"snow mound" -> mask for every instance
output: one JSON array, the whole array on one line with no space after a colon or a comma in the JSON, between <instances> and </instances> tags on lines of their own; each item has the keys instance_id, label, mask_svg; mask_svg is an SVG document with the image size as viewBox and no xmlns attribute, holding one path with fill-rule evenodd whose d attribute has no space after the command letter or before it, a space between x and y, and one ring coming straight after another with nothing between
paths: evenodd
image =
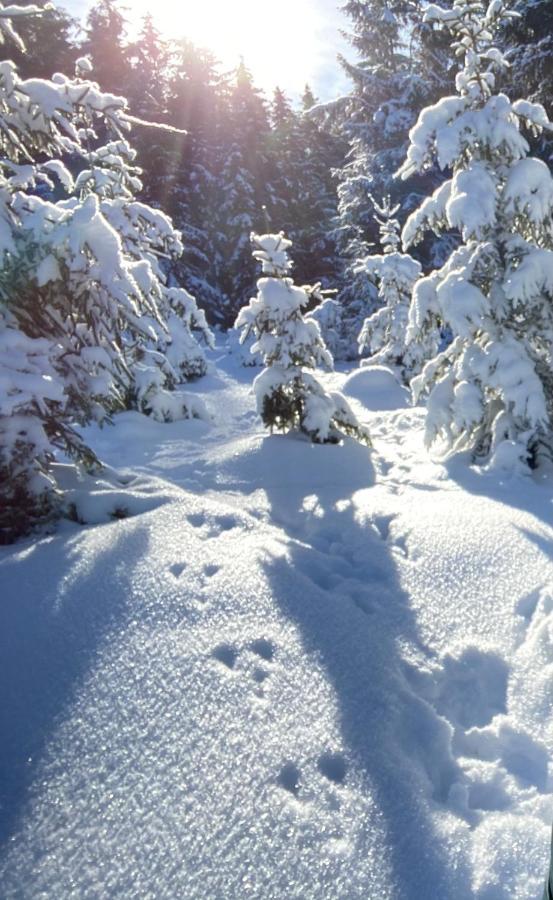
<instances>
[{"instance_id":1,"label":"snow mound","mask_svg":"<svg viewBox=\"0 0 553 900\"><path fill-rule=\"evenodd\" d=\"M107 467L96 476L80 473L74 465L54 464L52 469L56 482L63 491L65 507L70 517L81 524L89 525L100 524L137 515L149 511L177 498L181 492L175 486L159 478L146 475L138 476L117 471Z\"/></svg>"},{"instance_id":2,"label":"snow mound","mask_svg":"<svg viewBox=\"0 0 553 900\"><path fill-rule=\"evenodd\" d=\"M306 491L318 488L343 488L342 492L359 490L374 484L374 472L371 460L371 449L347 437L340 445L313 444L302 436L290 434L265 437L257 435L235 440L225 446L210 459L215 481L219 486L248 492L261 488L266 490L300 488Z\"/></svg>"},{"instance_id":3,"label":"snow mound","mask_svg":"<svg viewBox=\"0 0 553 900\"><path fill-rule=\"evenodd\" d=\"M358 400L366 409L376 411L400 409L410 406L410 396L408 390L400 384L394 372L388 367L376 365L369 365L355 372L346 379L343 385L342 391L346 396Z\"/></svg>"}]
</instances>

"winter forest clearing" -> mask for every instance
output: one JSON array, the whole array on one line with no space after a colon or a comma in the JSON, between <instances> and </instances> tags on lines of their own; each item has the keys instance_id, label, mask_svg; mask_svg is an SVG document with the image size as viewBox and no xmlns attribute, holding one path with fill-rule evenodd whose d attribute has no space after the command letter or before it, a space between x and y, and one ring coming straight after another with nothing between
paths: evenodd
<instances>
[{"instance_id":1,"label":"winter forest clearing","mask_svg":"<svg viewBox=\"0 0 553 900\"><path fill-rule=\"evenodd\" d=\"M152 12L138 27L113 0L98 0L79 29L66 11L41 4L0 6L4 62L0 62L0 587L0 896L8 898L150 898L316 900L541 900L548 867L553 805L553 129L553 13L549 1L423 4L391 0L353 0L344 6L352 57L340 61L349 80L343 95L318 100L311 86L265 98L244 61L228 72L209 50L159 32Z\"/></svg>"}]
</instances>

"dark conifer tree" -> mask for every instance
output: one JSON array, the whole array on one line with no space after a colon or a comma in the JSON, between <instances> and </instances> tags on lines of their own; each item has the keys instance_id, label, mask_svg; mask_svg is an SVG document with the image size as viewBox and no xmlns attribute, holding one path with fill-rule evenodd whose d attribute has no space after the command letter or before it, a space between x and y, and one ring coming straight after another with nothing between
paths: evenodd
<instances>
[{"instance_id":1,"label":"dark conifer tree","mask_svg":"<svg viewBox=\"0 0 553 900\"><path fill-rule=\"evenodd\" d=\"M220 124L222 140L219 145L219 165L217 182L218 202L215 242L217 285L221 291L226 310L224 316L225 324L231 325L239 308L245 304L254 290L256 279L255 265L250 248L250 234L264 224L264 209L271 209L275 200L274 187L271 182L268 149L270 130L268 109L260 91L255 87L252 76L242 60L227 86L228 102Z\"/></svg>"},{"instance_id":2,"label":"dark conifer tree","mask_svg":"<svg viewBox=\"0 0 553 900\"><path fill-rule=\"evenodd\" d=\"M228 304L219 286L217 278L216 215L220 198L217 191L219 156L218 148L222 141L223 98L221 92L221 79L214 56L208 51L194 46L191 42L184 40L174 46L168 105L170 122L184 133L172 137L170 161L166 178L167 203L183 235L184 253L174 269L174 277L196 296L201 307L205 309L211 321L220 323L225 317L224 309Z\"/></svg>"},{"instance_id":3,"label":"dark conifer tree","mask_svg":"<svg viewBox=\"0 0 553 900\"><path fill-rule=\"evenodd\" d=\"M48 79L56 72L70 73L74 71L74 67L78 52L73 35L77 27L77 22L62 7L52 7L40 15L19 18L17 32L25 47L25 52L16 44L9 46L9 56L16 64L21 78L38 77ZM30 5L43 7L47 5L47 0L18 0L17 5L25 7Z\"/></svg>"},{"instance_id":4,"label":"dark conifer tree","mask_svg":"<svg viewBox=\"0 0 553 900\"><path fill-rule=\"evenodd\" d=\"M85 31L86 36L80 51L91 59L93 70L93 77L105 91L118 95L124 95L125 90L132 80L132 72L130 62L128 44L126 37L127 25L123 10L119 5L117 0L97 0L87 16Z\"/></svg>"}]
</instances>

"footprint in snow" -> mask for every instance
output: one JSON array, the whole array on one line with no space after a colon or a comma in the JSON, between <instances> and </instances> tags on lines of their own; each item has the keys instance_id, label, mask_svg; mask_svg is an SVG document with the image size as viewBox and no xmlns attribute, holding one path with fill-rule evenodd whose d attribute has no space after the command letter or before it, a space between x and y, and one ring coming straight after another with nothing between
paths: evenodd
<instances>
[{"instance_id":1,"label":"footprint in snow","mask_svg":"<svg viewBox=\"0 0 553 900\"><path fill-rule=\"evenodd\" d=\"M212 657L229 669L234 669L238 656L238 650L230 644L219 644L212 652Z\"/></svg>"},{"instance_id":2,"label":"footprint in snow","mask_svg":"<svg viewBox=\"0 0 553 900\"><path fill-rule=\"evenodd\" d=\"M181 577L182 572L187 568L187 564L183 562L181 563L174 563L173 565L169 566L169 570L176 580Z\"/></svg>"},{"instance_id":3,"label":"footprint in snow","mask_svg":"<svg viewBox=\"0 0 553 900\"><path fill-rule=\"evenodd\" d=\"M272 662L275 652L275 648L272 642L265 638L260 638L251 642L249 646L252 652L253 652L268 662Z\"/></svg>"},{"instance_id":4,"label":"footprint in snow","mask_svg":"<svg viewBox=\"0 0 553 900\"><path fill-rule=\"evenodd\" d=\"M331 816L331 820L335 813L340 810L343 798L340 792L340 787L344 784L347 774L347 763L342 753L329 751L320 755L315 761L309 762L305 765L303 770L295 763L288 761L283 764L276 777L276 784L299 802L305 802L316 805L320 814L326 817Z\"/></svg>"},{"instance_id":5,"label":"footprint in snow","mask_svg":"<svg viewBox=\"0 0 553 900\"><path fill-rule=\"evenodd\" d=\"M203 537L211 538L219 536L223 532L231 530L240 524L238 519L232 515L224 515L208 517L202 513L193 513L186 516L187 520L191 526L201 531Z\"/></svg>"},{"instance_id":6,"label":"footprint in snow","mask_svg":"<svg viewBox=\"0 0 553 900\"><path fill-rule=\"evenodd\" d=\"M255 696L260 699L264 697L266 683L270 677L276 651L276 646L268 639L263 637L255 639L241 649L229 643L219 644L212 652L212 657L220 663L224 665L227 670L232 670L240 674L243 679L253 685ZM261 659L265 665L260 664Z\"/></svg>"},{"instance_id":7,"label":"footprint in snow","mask_svg":"<svg viewBox=\"0 0 553 900\"><path fill-rule=\"evenodd\" d=\"M278 775L277 780L278 784L285 790L292 794L296 798L299 793L301 781L301 774L299 769L292 763L286 763L281 769Z\"/></svg>"},{"instance_id":8,"label":"footprint in snow","mask_svg":"<svg viewBox=\"0 0 553 900\"><path fill-rule=\"evenodd\" d=\"M205 525L206 521L205 515L201 513L197 514L188 514L186 518L190 524L195 528L200 528Z\"/></svg>"},{"instance_id":9,"label":"footprint in snow","mask_svg":"<svg viewBox=\"0 0 553 900\"><path fill-rule=\"evenodd\" d=\"M520 787L528 789L532 787L541 793L547 792L548 776L548 753L545 745L534 739L522 729L512 725L506 716L499 716L494 722L484 728L472 728L455 739L455 749L465 757L469 757L492 764L492 769L496 772L498 765L503 770L516 778Z\"/></svg>"},{"instance_id":10,"label":"footprint in snow","mask_svg":"<svg viewBox=\"0 0 553 900\"><path fill-rule=\"evenodd\" d=\"M339 753L334 753L328 752L320 756L317 763L319 770L324 777L335 784L343 784L347 773L347 768L345 759L343 755Z\"/></svg>"},{"instance_id":11,"label":"footprint in snow","mask_svg":"<svg viewBox=\"0 0 553 900\"><path fill-rule=\"evenodd\" d=\"M467 646L459 653L445 655L442 660L442 668L438 678L436 694L434 704L438 713L450 722L455 727L464 729L486 726L498 714L506 712L509 666L499 654L472 646Z\"/></svg>"}]
</instances>

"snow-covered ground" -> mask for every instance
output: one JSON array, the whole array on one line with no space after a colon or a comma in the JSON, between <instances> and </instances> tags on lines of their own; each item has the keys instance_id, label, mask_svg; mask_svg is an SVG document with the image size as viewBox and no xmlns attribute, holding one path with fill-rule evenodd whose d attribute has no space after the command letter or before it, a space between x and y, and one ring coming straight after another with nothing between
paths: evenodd
<instances>
[{"instance_id":1,"label":"snow-covered ground","mask_svg":"<svg viewBox=\"0 0 553 900\"><path fill-rule=\"evenodd\" d=\"M132 412L120 415L112 428L87 433L95 450L112 467L93 484L63 473L78 518L97 525L64 524L52 535L1 549L0 893L4 898L125 898L397 900L538 900L545 875L553 807L553 570L552 483L520 477L514 481L472 470L461 460L447 466L432 463L422 445L423 410L408 408L405 395L381 370L328 376L333 386L344 390L373 432L373 451L349 441L339 446L316 446L292 437L267 436L254 410L251 369L239 369L221 350L213 355L212 372L192 388L209 403L215 422L156 423Z\"/></svg>"}]
</instances>

